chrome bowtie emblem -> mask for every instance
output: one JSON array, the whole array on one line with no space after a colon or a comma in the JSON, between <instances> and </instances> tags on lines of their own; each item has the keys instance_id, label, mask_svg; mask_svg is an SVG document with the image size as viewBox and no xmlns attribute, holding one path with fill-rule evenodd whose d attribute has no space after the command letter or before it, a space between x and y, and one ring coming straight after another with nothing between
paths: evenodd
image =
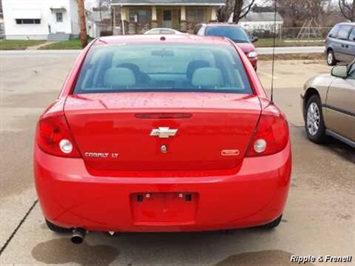
<instances>
[{"instance_id":1,"label":"chrome bowtie emblem","mask_svg":"<svg viewBox=\"0 0 355 266\"><path fill-rule=\"evenodd\" d=\"M160 127L157 129L152 129L150 136L156 136L160 138L168 138L176 135L178 129L171 129L168 127Z\"/></svg>"}]
</instances>

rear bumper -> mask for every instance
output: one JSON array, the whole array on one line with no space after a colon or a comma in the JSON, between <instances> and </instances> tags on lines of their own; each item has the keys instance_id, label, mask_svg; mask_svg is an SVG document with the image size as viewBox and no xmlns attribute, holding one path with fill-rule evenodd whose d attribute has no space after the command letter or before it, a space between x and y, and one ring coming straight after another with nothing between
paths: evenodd
<instances>
[{"instance_id":1,"label":"rear bumper","mask_svg":"<svg viewBox=\"0 0 355 266\"><path fill-rule=\"evenodd\" d=\"M286 201L290 182L291 168L291 160L290 143L284 150L277 154L258 158L245 158L242 166L237 174L225 176L184 177L161 177L157 178L147 177L113 177L93 176L88 173L82 159L67 159L48 155L36 147L34 161L35 181L41 207L45 217L54 224L64 227L80 227L94 231L139 232L176 231L200 231L251 227L268 223L282 214ZM198 197L193 217L189 216L189 220L169 221L162 222L158 220L145 223L136 222L132 209L132 195L136 193L195 193ZM175 209L179 213L179 204ZM180 211L186 211L185 207Z\"/></svg>"}]
</instances>

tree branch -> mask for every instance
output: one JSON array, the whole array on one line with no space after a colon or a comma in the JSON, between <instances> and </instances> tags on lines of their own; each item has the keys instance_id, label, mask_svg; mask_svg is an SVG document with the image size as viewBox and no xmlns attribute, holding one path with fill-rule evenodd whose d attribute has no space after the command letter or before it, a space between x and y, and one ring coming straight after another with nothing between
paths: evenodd
<instances>
[{"instance_id":1,"label":"tree branch","mask_svg":"<svg viewBox=\"0 0 355 266\"><path fill-rule=\"evenodd\" d=\"M347 19L351 21L354 21L355 19L355 0L353 0L352 4L348 3L344 0L338 0L338 4L341 12L343 16Z\"/></svg>"},{"instance_id":2,"label":"tree branch","mask_svg":"<svg viewBox=\"0 0 355 266\"><path fill-rule=\"evenodd\" d=\"M252 2L247 6L243 8L242 12L245 12L239 16L239 19L241 19L245 17L250 11L255 1L256 0L252 0Z\"/></svg>"}]
</instances>

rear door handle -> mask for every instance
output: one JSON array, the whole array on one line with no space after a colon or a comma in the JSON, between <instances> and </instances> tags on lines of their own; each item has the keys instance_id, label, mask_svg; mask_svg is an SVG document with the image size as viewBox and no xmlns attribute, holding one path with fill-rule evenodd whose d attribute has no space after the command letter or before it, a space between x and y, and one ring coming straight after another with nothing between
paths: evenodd
<instances>
[{"instance_id":1,"label":"rear door handle","mask_svg":"<svg viewBox=\"0 0 355 266\"><path fill-rule=\"evenodd\" d=\"M350 46L346 45L345 44L345 48L348 48Z\"/></svg>"}]
</instances>

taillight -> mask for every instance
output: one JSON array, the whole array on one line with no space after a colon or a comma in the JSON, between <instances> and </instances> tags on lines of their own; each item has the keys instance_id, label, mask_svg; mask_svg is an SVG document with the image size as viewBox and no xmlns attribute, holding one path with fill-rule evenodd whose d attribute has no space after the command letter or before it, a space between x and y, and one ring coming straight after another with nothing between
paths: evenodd
<instances>
[{"instance_id":1,"label":"taillight","mask_svg":"<svg viewBox=\"0 0 355 266\"><path fill-rule=\"evenodd\" d=\"M279 152L284 149L287 144L289 140L289 134L288 125L286 120L282 114L278 111L276 107L270 105L263 112L258 123L256 131L248 151L247 157L251 157L269 155Z\"/></svg>"},{"instance_id":2,"label":"taillight","mask_svg":"<svg viewBox=\"0 0 355 266\"><path fill-rule=\"evenodd\" d=\"M69 128L65 119L64 115L59 115L55 116L52 116L41 118L37 125L36 140L37 144L41 150L47 153L52 155L64 157L77 158L81 157L76 147L73 139L70 133Z\"/></svg>"}]
</instances>

